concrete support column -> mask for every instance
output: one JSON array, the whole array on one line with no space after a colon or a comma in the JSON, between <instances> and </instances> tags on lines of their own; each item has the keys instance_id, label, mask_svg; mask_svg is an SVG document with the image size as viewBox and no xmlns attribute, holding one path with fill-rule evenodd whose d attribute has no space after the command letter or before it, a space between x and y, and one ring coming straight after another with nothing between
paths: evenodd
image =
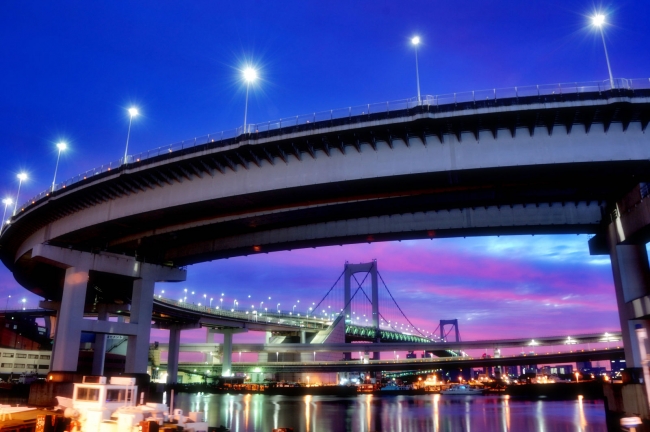
<instances>
[{"instance_id":1,"label":"concrete support column","mask_svg":"<svg viewBox=\"0 0 650 432\"><path fill-rule=\"evenodd\" d=\"M133 284L133 290L130 317L131 324L137 325L137 336L128 336L125 370L126 373L147 373L148 360L149 356L149 344L151 325L151 320L153 305L153 299L155 282L152 280L136 279Z\"/></svg>"},{"instance_id":2,"label":"concrete support column","mask_svg":"<svg viewBox=\"0 0 650 432\"><path fill-rule=\"evenodd\" d=\"M216 333L215 329L210 328L206 328L206 343L210 344L214 343L214 336ZM214 363L211 355L210 352L206 352L205 354L204 352L204 362Z\"/></svg>"},{"instance_id":3,"label":"concrete support column","mask_svg":"<svg viewBox=\"0 0 650 432\"><path fill-rule=\"evenodd\" d=\"M106 343L107 338L106 334L95 334L95 338L93 358L92 373L94 375L100 376L104 374ZM100 304L98 307L98 315L97 319L100 321L108 321L108 312L105 304Z\"/></svg>"},{"instance_id":4,"label":"concrete support column","mask_svg":"<svg viewBox=\"0 0 650 432\"><path fill-rule=\"evenodd\" d=\"M301 330L300 333L300 343L302 344L306 344L306 332L303 330Z\"/></svg>"},{"instance_id":5,"label":"concrete support column","mask_svg":"<svg viewBox=\"0 0 650 432\"><path fill-rule=\"evenodd\" d=\"M222 353L223 357L222 362L222 376L232 376L232 347L233 333L229 331L223 331L223 349Z\"/></svg>"},{"instance_id":6,"label":"concrete support column","mask_svg":"<svg viewBox=\"0 0 650 432\"><path fill-rule=\"evenodd\" d=\"M178 375L178 366L179 360L180 346L181 328L171 328L169 332L169 346L168 350L167 371L167 384L173 384L177 383Z\"/></svg>"},{"instance_id":7,"label":"concrete support column","mask_svg":"<svg viewBox=\"0 0 650 432\"><path fill-rule=\"evenodd\" d=\"M61 306L57 319L55 344L51 366L51 371L64 372L77 372L81 333L80 321L83 320L84 306L89 275L89 271L84 268L70 267L66 269Z\"/></svg>"},{"instance_id":8,"label":"concrete support column","mask_svg":"<svg viewBox=\"0 0 650 432\"><path fill-rule=\"evenodd\" d=\"M613 276L626 362L627 368L637 368L642 367L641 353L635 331L637 324L642 324L641 320L637 321L632 301L648 294L650 275L647 252L644 244L634 244L626 245L618 244L618 238L615 224L611 224L608 230L607 241L610 254Z\"/></svg>"}]
</instances>

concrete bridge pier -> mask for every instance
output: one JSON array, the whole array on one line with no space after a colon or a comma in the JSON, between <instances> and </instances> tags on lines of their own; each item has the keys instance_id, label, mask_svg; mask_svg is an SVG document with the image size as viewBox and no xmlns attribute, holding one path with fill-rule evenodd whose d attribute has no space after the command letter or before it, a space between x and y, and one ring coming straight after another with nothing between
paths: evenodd
<instances>
[{"instance_id":1,"label":"concrete bridge pier","mask_svg":"<svg viewBox=\"0 0 650 432\"><path fill-rule=\"evenodd\" d=\"M223 334L222 367L222 371L221 375L226 377L233 376L232 369L232 354L233 338L233 334L240 333L244 333L249 330L242 328L233 328L231 329L224 329L216 330L216 333L220 333Z\"/></svg>"},{"instance_id":2,"label":"concrete bridge pier","mask_svg":"<svg viewBox=\"0 0 650 432\"><path fill-rule=\"evenodd\" d=\"M178 377L178 366L180 350L180 345L181 327L173 327L169 329L169 342L167 366L167 384L173 384L177 383Z\"/></svg>"},{"instance_id":3,"label":"concrete bridge pier","mask_svg":"<svg viewBox=\"0 0 650 432\"><path fill-rule=\"evenodd\" d=\"M92 373L94 375L100 376L104 374L104 370L106 349L106 344L107 334L96 334L95 337L93 358ZM98 321L108 321L108 312L107 305L101 303L97 308L97 317Z\"/></svg>"},{"instance_id":4,"label":"concrete bridge pier","mask_svg":"<svg viewBox=\"0 0 650 432\"><path fill-rule=\"evenodd\" d=\"M51 366L51 372L73 373L77 372L81 333L86 332L100 335L100 348L93 363L93 371L103 369L103 362L106 334L128 335L128 341L125 372L133 374L147 374L154 283L158 281L185 281L186 271L178 269L141 263L130 257L118 256L110 254L95 254L41 244L34 247L31 257L65 269L65 275L61 303L59 310ZM90 272L107 273L131 278L133 282L129 323L107 321L106 311L100 314L100 319L96 320L85 319L86 297ZM103 348L101 339L105 339Z\"/></svg>"},{"instance_id":5,"label":"concrete bridge pier","mask_svg":"<svg viewBox=\"0 0 650 432\"><path fill-rule=\"evenodd\" d=\"M636 336L636 327L641 326L648 328L649 320L643 318L647 313L641 306L650 293L650 271L645 244L617 244L618 235L615 224L611 224L608 230L608 245L611 262L620 322L626 361L626 367L631 368L641 368L643 364L639 342Z\"/></svg>"}]
</instances>

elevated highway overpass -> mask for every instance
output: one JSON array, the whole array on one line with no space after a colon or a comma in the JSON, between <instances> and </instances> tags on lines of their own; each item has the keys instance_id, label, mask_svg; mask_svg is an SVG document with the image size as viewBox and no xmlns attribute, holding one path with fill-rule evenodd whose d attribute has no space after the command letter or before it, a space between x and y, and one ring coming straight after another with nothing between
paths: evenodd
<instances>
[{"instance_id":1,"label":"elevated highway overpass","mask_svg":"<svg viewBox=\"0 0 650 432\"><path fill-rule=\"evenodd\" d=\"M370 360L366 363L361 361L317 362L237 362L232 364L232 371L236 373L285 373L289 372L298 373L354 372L381 371L416 371L473 367L516 366L534 364L556 364L580 362L618 360L624 358L624 352L621 347L607 350L581 350L570 352L530 354L523 356L505 356L497 358L464 357L410 359L388 360ZM218 376L220 372L220 365L207 365L203 363L183 363L179 365L179 370L192 374L207 376ZM166 363L162 363L160 369L166 370Z\"/></svg>"},{"instance_id":2,"label":"elevated highway overpass","mask_svg":"<svg viewBox=\"0 0 650 432\"><path fill-rule=\"evenodd\" d=\"M57 332L59 343L74 345L81 328L104 335L108 325L82 323L84 304L131 304L131 324L118 330L129 336L127 372L145 371L154 282L185 280L186 266L214 259L307 247L391 240L486 235L565 233L593 233L606 240L594 243L594 252L605 251L612 257L627 357L632 365L640 361L631 339L635 322L648 314L625 305L648 294L636 285L648 271L640 256L648 234L643 228L621 239L616 224L623 224L616 207L650 178L650 137L645 133L650 119L650 81L646 80L617 80L616 89L597 83L517 88L508 93L494 91L425 98L423 103L405 102L375 105L343 115L317 116L276 123L261 124L222 139L215 136L183 148L167 147L94 170L40 195L21 207L0 237L0 257L19 283L39 296L62 304ZM53 369L73 370L76 363L54 350ZM634 260L616 258L625 249Z\"/></svg>"},{"instance_id":3,"label":"elevated highway overpass","mask_svg":"<svg viewBox=\"0 0 650 432\"><path fill-rule=\"evenodd\" d=\"M407 343L356 343L352 344L344 343L310 344L293 343L279 344L241 343L233 345L233 352L257 353L262 352L272 353L319 352L342 352L351 351L362 352L425 351L442 350L461 351L477 349L486 349L495 350L505 348L521 348L529 350L568 346L594 344L612 344L611 348L622 348L622 336L620 332L605 333L568 336L550 336L535 338L523 338L496 340L486 340L451 342ZM222 345L215 343L187 343L179 345L181 352L202 352L219 351ZM168 348L168 344L162 343L157 346L164 352Z\"/></svg>"}]
</instances>

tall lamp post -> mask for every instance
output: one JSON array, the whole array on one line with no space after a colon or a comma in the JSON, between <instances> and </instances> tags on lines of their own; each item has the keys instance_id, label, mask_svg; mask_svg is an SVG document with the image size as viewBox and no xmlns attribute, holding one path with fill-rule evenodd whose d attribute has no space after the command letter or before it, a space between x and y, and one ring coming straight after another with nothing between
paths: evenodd
<instances>
[{"instance_id":1,"label":"tall lamp post","mask_svg":"<svg viewBox=\"0 0 650 432\"><path fill-rule=\"evenodd\" d=\"M246 83L246 94L245 105L244 124L243 133L246 133L247 119L247 112L248 102L249 88L251 83L257 79L258 75L256 70L248 66L243 72L243 76Z\"/></svg>"},{"instance_id":2,"label":"tall lamp post","mask_svg":"<svg viewBox=\"0 0 650 432\"><path fill-rule=\"evenodd\" d=\"M12 216L15 215L17 208L17 204L19 199L19 195L21 187L23 181L27 179L27 174L23 172L22 172L17 175L18 180L19 178L19 183L18 190L16 196L16 202L15 200Z\"/></svg>"},{"instance_id":3,"label":"tall lamp post","mask_svg":"<svg viewBox=\"0 0 650 432\"><path fill-rule=\"evenodd\" d=\"M127 157L129 141L131 127L133 118L140 114L137 108L133 107L132 107L128 109L128 110L130 117L126 143L125 151L124 155L123 164L127 164Z\"/></svg>"},{"instance_id":4,"label":"tall lamp post","mask_svg":"<svg viewBox=\"0 0 650 432\"><path fill-rule=\"evenodd\" d=\"M605 16L601 14L598 14L592 17L592 24L599 29L599 30L603 44L608 70L610 81L610 85L613 90L615 87L613 76L608 55L608 53L605 41L604 36L603 26L605 25Z\"/></svg>"},{"instance_id":5,"label":"tall lamp post","mask_svg":"<svg viewBox=\"0 0 650 432\"><path fill-rule=\"evenodd\" d=\"M60 158L61 152L66 150L68 145L64 142L60 142L56 144L56 145L58 149L58 153L53 180L52 185L51 192L53 192L54 191L57 172L58 170L58 166Z\"/></svg>"},{"instance_id":6,"label":"tall lamp post","mask_svg":"<svg viewBox=\"0 0 650 432\"><path fill-rule=\"evenodd\" d=\"M416 73L417 95L418 101L418 105L420 104L421 100L420 90L419 73L418 63L417 48L420 43L420 40L419 36L416 36L411 39L412 46L413 44L415 48L415 57Z\"/></svg>"},{"instance_id":7,"label":"tall lamp post","mask_svg":"<svg viewBox=\"0 0 650 432\"><path fill-rule=\"evenodd\" d=\"M0 234L1 234L6 223L6 221L5 220L8 206L12 204L13 200L10 198L6 198L1 201L5 205L3 214L2 223L0 226Z\"/></svg>"}]
</instances>

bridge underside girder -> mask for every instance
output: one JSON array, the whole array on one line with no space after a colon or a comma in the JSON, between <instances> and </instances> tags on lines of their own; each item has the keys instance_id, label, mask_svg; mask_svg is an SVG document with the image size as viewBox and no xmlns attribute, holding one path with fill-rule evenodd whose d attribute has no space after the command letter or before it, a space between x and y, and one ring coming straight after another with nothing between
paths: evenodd
<instances>
[{"instance_id":1,"label":"bridge underside girder","mask_svg":"<svg viewBox=\"0 0 650 432\"><path fill-rule=\"evenodd\" d=\"M144 262L180 266L228 257L299 248L406 239L419 239L479 235L577 233L597 233L604 206L650 173L649 160L632 160L474 168L398 175L378 175L371 178L303 185L199 201L111 220L50 239L48 244L91 252L104 251L135 256ZM503 109L503 102L477 101L454 107L423 106L408 110L379 113L284 128L228 141L211 143L175 153L176 161L166 165L169 154L138 162L114 172L101 173L55 194L42 209L20 215L20 231L11 226L3 234L0 255L22 285L49 299L60 299L63 271L30 259L29 251L16 260L13 254L30 234L55 221L106 202L207 178L219 178L230 173L257 169L261 166L300 163L303 159L332 158L336 154L379 152L379 146L431 147L448 145L449 139L462 146L467 140L487 145L496 140L513 139L523 133L531 137L538 133L572 135L579 126L587 136L598 123L606 133L615 122L625 131L635 122L645 132L649 116L647 103L629 103L627 92L621 92L621 98L604 104L578 104L580 98L590 99L582 94L521 98L512 101L513 110ZM96 286L105 294L127 302L128 280L97 280ZM494 102L502 108L500 112L488 112ZM328 128L343 127L335 133L327 133ZM83 187L83 193L67 193Z\"/></svg>"}]
</instances>

